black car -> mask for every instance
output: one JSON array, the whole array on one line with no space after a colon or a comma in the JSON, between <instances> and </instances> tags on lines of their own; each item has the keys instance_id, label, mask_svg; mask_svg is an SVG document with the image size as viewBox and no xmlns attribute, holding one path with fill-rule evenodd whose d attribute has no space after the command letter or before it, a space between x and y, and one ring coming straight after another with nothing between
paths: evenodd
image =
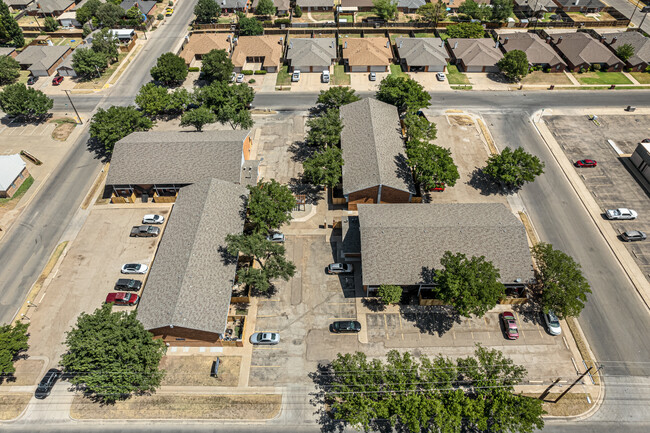
<instances>
[{"instance_id":1,"label":"black car","mask_svg":"<svg viewBox=\"0 0 650 433\"><path fill-rule=\"evenodd\" d=\"M357 321L336 321L330 325L330 331L336 333L356 333L360 332L361 328L361 324Z\"/></svg>"},{"instance_id":2,"label":"black car","mask_svg":"<svg viewBox=\"0 0 650 433\"><path fill-rule=\"evenodd\" d=\"M38 399L43 399L47 397L50 393L54 385L58 379L61 375L61 371L53 368L48 371L38 385L34 395Z\"/></svg>"},{"instance_id":3,"label":"black car","mask_svg":"<svg viewBox=\"0 0 650 433\"><path fill-rule=\"evenodd\" d=\"M115 286L115 290L126 291L139 291L142 287L142 281L137 280L133 279L118 279L118 280Z\"/></svg>"},{"instance_id":4,"label":"black car","mask_svg":"<svg viewBox=\"0 0 650 433\"><path fill-rule=\"evenodd\" d=\"M32 85L36 83L38 80L38 76L29 76L27 82L28 85Z\"/></svg>"}]
</instances>

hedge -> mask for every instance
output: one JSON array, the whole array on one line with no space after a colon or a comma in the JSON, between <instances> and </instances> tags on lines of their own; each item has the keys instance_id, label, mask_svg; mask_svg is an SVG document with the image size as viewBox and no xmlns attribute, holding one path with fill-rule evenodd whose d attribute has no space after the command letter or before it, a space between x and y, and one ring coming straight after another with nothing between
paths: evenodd
<instances>
[{"instance_id":1,"label":"hedge","mask_svg":"<svg viewBox=\"0 0 650 433\"><path fill-rule=\"evenodd\" d=\"M193 67L189 67L188 70L190 72L199 72L200 70L200 68L195 66Z\"/></svg>"},{"instance_id":2,"label":"hedge","mask_svg":"<svg viewBox=\"0 0 650 433\"><path fill-rule=\"evenodd\" d=\"M265 70L257 70L253 72L255 73L253 74L258 75L264 75L268 72Z\"/></svg>"},{"instance_id":3,"label":"hedge","mask_svg":"<svg viewBox=\"0 0 650 433\"><path fill-rule=\"evenodd\" d=\"M244 75L253 75L254 72L251 70L243 70L240 72Z\"/></svg>"}]
</instances>

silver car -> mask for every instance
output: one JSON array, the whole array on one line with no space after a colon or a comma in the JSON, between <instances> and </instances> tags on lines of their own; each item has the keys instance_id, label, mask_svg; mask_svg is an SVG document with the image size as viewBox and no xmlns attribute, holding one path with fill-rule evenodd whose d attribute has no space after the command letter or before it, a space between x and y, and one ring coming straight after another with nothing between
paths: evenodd
<instances>
[{"instance_id":1,"label":"silver car","mask_svg":"<svg viewBox=\"0 0 650 433\"><path fill-rule=\"evenodd\" d=\"M352 273L353 271L353 265L349 264L339 263L333 263L327 266L327 273L332 274L343 274Z\"/></svg>"},{"instance_id":2,"label":"silver car","mask_svg":"<svg viewBox=\"0 0 650 433\"><path fill-rule=\"evenodd\" d=\"M445 79L445 74L442 72L438 72L436 75L437 80L440 81L444 81Z\"/></svg>"},{"instance_id":3,"label":"silver car","mask_svg":"<svg viewBox=\"0 0 650 433\"><path fill-rule=\"evenodd\" d=\"M630 230L632 231L626 231L621 234L622 241L623 240L627 242L636 241L641 241L646 240L647 236L644 232L635 230Z\"/></svg>"},{"instance_id":4,"label":"silver car","mask_svg":"<svg viewBox=\"0 0 650 433\"><path fill-rule=\"evenodd\" d=\"M262 332L258 332L251 335L250 342L255 345L277 345L280 341L280 337L279 333Z\"/></svg>"},{"instance_id":5,"label":"silver car","mask_svg":"<svg viewBox=\"0 0 650 433\"><path fill-rule=\"evenodd\" d=\"M552 335L556 336L561 334L561 329L560 325L559 320L553 311L549 310L549 312L544 314L544 318L548 332Z\"/></svg>"},{"instance_id":6,"label":"silver car","mask_svg":"<svg viewBox=\"0 0 650 433\"><path fill-rule=\"evenodd\" d=\"M162 224L164 221L164 217L160 215L152 214L148 214L143 217L142 224Z\"/></svg>"},{"instance_id":7,"label":"silver car","mask_svg":"<svg viewBox=\"0 0 650 433\"><path fill-rule=\"evenodd\" d=\"M148 266L144 264L127 263L122 266L121 271L122 274L144 274L148 271Z\"/></svg>"},{"instance_id":8,"label":"silver car","mask_svg":"<svg viewBox=\"0 0 650 433\"><path fill-rule=\"evenodd\" d=\"M285 235L281 233L275 232L270 234L265 238L269 241L281 243L285 241Z\"/></svg>"},{"instance_id":9,"label":"silver car","mask_svg":"<svg viewBox=\"0 0 650 433\"><path fill-rule=\"evenodd\" d=\"M372 81L376 81L376 73L374 72L370 72L369 76L369 80Z\"/></svg>"},{"instance_id":10,"label":"silver car","mask_svg":"<svg viewBox=\"0 0 650 433\"><path fill-rule=\"evenodd\" d=\"M244 74L238 74L236 78L236 83L243 83L244 79Z\"/></svg>"},{"instance_id":11,"label":"silver car","mask_svg":"<svg viewBox=\"0 0 650 433\"><path fill-rule=\"evenodd\" d=\"M629 220L638 218L637 212L631 209L625 208L620 208L616 209L611 209L606 211L606 217L611 220Z\"/></svg>"}]
</instances>

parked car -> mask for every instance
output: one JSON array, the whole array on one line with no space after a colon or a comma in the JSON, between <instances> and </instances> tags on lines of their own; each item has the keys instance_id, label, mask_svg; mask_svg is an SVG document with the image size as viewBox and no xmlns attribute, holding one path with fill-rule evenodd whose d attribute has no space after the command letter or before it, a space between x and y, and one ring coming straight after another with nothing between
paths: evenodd
<instances>
[{"instance_id":1,"label":"parked car","mask_svg":"<svg viewBox=\"0 0 650 433\"><path fill-rule=\"evenodd\" d=\"M357 321L335 321L330 326L330 331L336 333L356 333L360 332L361 328L361 324Z\"/></svg>"},{"instance_id":2,"label":"parked car","mask_svg":"<svg viewBox=\"0 0 650 433\"><path fill-rule=\"evenodd\" d=\"M243 83L244 79L244 74L238 74L236 78L236 83Z\"/></svg>"},{"instance_id":3,"label":"parked car","mask_svg":"<svg viewBox=\"0 0 650 433\"><path fill-rule=\"evenodd\" d=\"M573 164L577 167L582 167L586 168L589 167L596 167L597 165L597 161L590 159L584 159L582 160L578 160Z\"/></svg>"},{"instance_id":4,"label":"parked car","mask_svg":"<svg viewBox=\"0 0 650 433\"><path fill-rule=\"evenodd\" d=\"M323 70L321 76L321 81L324 83L329 83L330 81L330 74L329 70Z\"/></svg>"},{"instance_id":5,"label":"parked car","mask_svg":"<svg viewBox=\"0 0 650 433\"><path fill-rule=\"evenodd\" d=\"M353 271L353 265L349 264L337 263L333 263L327 266L327 273L332 274L337 274L352 273Z\"/></svg>"},{"instance_id":6,"label":"parked car","mask_svg":"<svg viewBox=\"0 0 650 433\"><path fill-rule=\"evenodd\" d=\"M137 280L133 279L118 279L115 285L115 290L128 291L139 291L142 287L142 281Z\"/></svg>"},{"instance_id":7,"label":"parked car","mask_svg":"<svg viewBox=\"0 0 650 433\"><path fill-rule=\"evenodd\" d=\"M172 7L168 7L167 9L166 7L166 11L165 15L168 16L172 16L173 12L174 12L174 8Z\"/></svg>"},{"instance_id":8,"label":"parked car","mask_svg":"<svg viewBox=\"0 0 650 433\"><path fill-rule=\"evenodd\" d=\"M294 70L292 74L291 81L294 82L299 82L301 74L300 70Z\"/></svg>"},{"instance_id":9,"label":"parked car","mask_svg":"<svg viewBox=\"0 0 650 433\"><path fill-rule=\"evenodd\" d=\"M640 142L645 144L650 143L650 138L645 138L647 139L644 139Z\"/></svg>"},{"instance_id":10,"label":"parked car","mask_svg":"<svg viewBox=\"0 0 650 433\"><path fill-rule=\"evenodd\" d=\"M279 333L259 332L251 335L250 340L251 343L257 345L277 345L280 341L280 337Z\"/></svg>"},{"instance_id":11,"label":"parked car","mask_svg":"<svg viewBox=\"0 0 650 433\"><path fill-rule=\"evenodd\" d=\"M611 220L629 220L638 218L637 212L631 209L623 208L616 209L611 209L606 211L606 217Z\"/></svg>"},{"instance_id":12,"label":"parked car","mask_svg":"<svg viewBox=\"0 0 650 433\"><path fill-rule=\"evenodd\" d=\"M560 325L559 320L552 310L547 313L543 314L547 329L550 334L556 336L561 334L561 329Z\"/></svg>"},{"instance_id":13,"label":"parked car","mask_svg":"<svg viewBox=\"0 0 650 433\"><path fill-rule=\"evenodd\" d=\"M646 240L647 236L644 232L635 230L630 230L632 231L626 231L621 234L622 241L623 240L627 242L636 241L641 241Z\"/></svg>"},{"instance_id":14,"label":"parked car","mask_svg":"<svg viewBox=\"0 0 650 433\"><path fill-rule=\"evenodd\" d=\"M53 78L52 83L54 86L58 86L59 85L63 82L64 78L63 76L57 76Z\"/></svg>"},{"instance_id":15,"label":"parked car","mask_svg":"<svg viewBox=\"0 0 650 433\"><path fill-rule=\"evenodd\" d=\"M285 235L281 233L274 232L274 233L269 234L266 238L268 241L277 242L284 242L285 240Z\"/></svg>"},{"instance_id":16,"label":"parked car","mask_svg":"<svg viewBox=\"0 0 650 433\"><path fill-rule=\"evenodd\" d=\"M133 226L129 237L157 237L160 233L160 228L150 225L142 225L138 226Z\"/></svg>"},{"instance_id":17,"label":"parked car","mask_svg":"<svg viewBox=\"0 0 650 433\"><path fill-rule=\"evenodd\" d=\"M436 73L436 79L439 81L444 81L445 79L445 74L443 72L440 72Z\"/></svg>"},{"instance_id":18,"label":"parked car","mask_svg":"<svg viewBox=\"0 0 650 433\"><path fill-rule=\"evenodd\" d=\"M164 221L164 217L160 215L152 214L148 214L143 217L142 223L145 224L162 224Z\"/></svg>"},{"instance_id":19,"label":"parked car","mask_svg":"<svg viewBox=\"0 0 650 433\"><path fill-rule=\"evenodd\" d=\"M48 370L38 385L35 391L35 398L39 399L43 399L50 395L52 389L58 379L61 375L61 371L53 368Z\"/></svg>"},{"instance_id":20,"label":"parked car","mask_svg":"<svg viewBox=\"0 0 650 433\"><path fill-rule=\"evenodd\" d=\"M113 303L116 305L123 305L128 306L137 304L139 300L139 296L135 294L130 293L116 292L112 292L107 295L105 303Z\"/></svg>"},{"instance_id":21,"label":"parked car","mask_svg":"<svg viewBox=\"0 0 650 433\"><path fill-rule=\"evenodd\" d=\"M27 82L28 85L32 85L36 83L38 81L39 77L37 76L29 76Z\"/></svg>"},{"instance_id":22,"label":"parked car","mask_svg":"<svg viewBox=\"0 0 650 433\"><path fill-rule=\"evenodd\" d=\"M122 266L121 271L122 274L144 274L148 271L148 266L144 264L127 263Z\"/></svg>"},{"instance_id":23,"label":"parked car","mask_svg":"<svg viewBox=\"0 0 650 433\"><path fill-rule=\"evenodd\" d=\"M369 80L372 81L376 81L376 73L374 72L370 72L369 76Z\"/></svg>"},{"instance_id":24,"label":"parked car","mask_svg":"<svg viewBox=\"0 0 650 433\"><path fill-rule=\"evenodd\" d=\"M501 319L504 326L507 338L513 340L518 339L519 336L517 323L514 314L511 312L507 311L501 314Z\"/></svg>"}]
</instances>

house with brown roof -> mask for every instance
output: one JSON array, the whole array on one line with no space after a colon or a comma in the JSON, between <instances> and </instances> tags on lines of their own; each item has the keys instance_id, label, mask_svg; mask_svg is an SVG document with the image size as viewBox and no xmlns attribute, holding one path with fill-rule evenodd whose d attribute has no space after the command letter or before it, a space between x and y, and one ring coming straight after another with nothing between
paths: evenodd
<instances>
[{"instance_id":1,"label":"house with brown roof","mask_svg":"<svg viewBox=\"0 0 650 433\"><path fill-rule=\"evenodd\" d=\"M497 63L503 56L501 50L496 46L499 44L490 38L471 39L461 38L449 38L446 42L453 59L459 69L465 72L500 72Z\"/></svg>"},{"instance_id":2,"label":"house with brown roof","mask_svg":"<svg viewBox=\"0 0 650 433\"><path fill-rule=\"evenodd\" d=\"M262 35L258 36L241 36L234 39L232 60L235 72L240 72L243 70L265 70L272 73L278 71L283 53L285 40L283 36L277 35Z\"/></svg>"},{"instance_id":3,"label":"house with brown roof","mask_svg":"<svg viewBox=\"0 0 650 433\"><path fill-rule=\"evenodd\" d=\"M645 71L650 64L650 38L644 36L641 32L635 31L629 31L627 32L605 33L600 34L602 42L614 53L623 45L628 44L632 46L634 50L633 55L625 61L627 67L634 71Z\"/></svg>"},{"instance_id":4,"label":"house with brown roof","mask_svg":"<svg viewBox=\"0 0 650 433\"><path fill-rule=\"evenodd\" d=\"M586 70L596 64L600 65L600 70L609 72L622 71L624 67L624 63L603 44L585 32L567 32L565 33L559 33L545 34L553 48L559 53L568 66L568 70L575 72L585 69Z\"/></svg>"},{"instance_id":5,"label":"house with brown roof","mask_svg":"<svg viewBox=\"0 0 650 433\"><path fill-rule=\"evenodd\" d=\"M229 55L231 51L232 34L218 33L194 33L188 37L189 41L184 46L180 55L185 61L188 66L191 66L194 61L200 61L202 56L215 49L218 50L224 50Z\"/></svg>"},{"instance_id":6,"label":"house with brown roof","mask_svg":"<svg viewBox=\"0 0 650 433\"><path fill-rule=\"evenodd\" d=\"M390 40L387 38L378 37L376 38L342 38L342 55L346 71L349 72L384 72L388 71L393 58L393 54L390 45Z\"/></svg>"},{"instance_id":7,"label":"house with brown roof","mask_svg":"<svg viewBox=\"0 0 650 433\"><path fill-rule=\"evenodd\" d=\"M514 32L512 33L500 33L499 38L500 46L504 53L516 50L522 51L526 54L530 67L539 66L552 72L562 72L566 69L567 65L556 51L544 40L534 33Z\"/></svg>"}]
</instances>

